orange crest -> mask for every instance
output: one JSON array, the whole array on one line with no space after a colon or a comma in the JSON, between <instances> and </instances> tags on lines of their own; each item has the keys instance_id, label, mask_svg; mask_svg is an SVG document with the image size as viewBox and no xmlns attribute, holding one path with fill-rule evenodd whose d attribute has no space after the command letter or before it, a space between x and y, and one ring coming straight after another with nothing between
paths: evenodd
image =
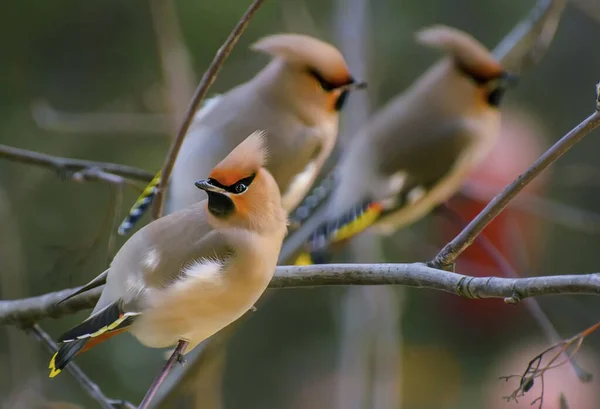
<instances>
[{"instance_id":1,"label":"orange crest","mask_svg":"<svg viewBox=\"0 0 600 409\"><path fill-rule=\"evenodd\" d=\"M451 55L462 67L472 73L484 78L494 78L504 70L488 49L472 36L460 30L443 25L434 25L419 31L416 35L417 41L422 44L440 49Z\"/></svg>"},{"instance_id":2,"label":"orange crest","mask_svg":"<svg viewBox=\"0 0 600 409\"><path fill-rule=\"evenodd\" d=\"M266 133L263 131L255 131L235 148L218 164L213 169L209 176L211 178L226 186L234 184L240 180L258 172L260 168L265 166L268 152L266 145Z\"/></svg>"},{"instance_id":3,"label":"orange crest","mask_svg":"<svg viewBox=\"0 0 600 409\"><path fill-rule=\"evenodd\" d=\"M330 44L309 36L298 34L277 34L262 38L251 46L251 49L263 52L275 57L280 57L290 62L304 65L315 70L325 79L332 84L341 86L349 83L351 76L346 62L342 54L337 48Z\"/></svg>"}]
</instances>

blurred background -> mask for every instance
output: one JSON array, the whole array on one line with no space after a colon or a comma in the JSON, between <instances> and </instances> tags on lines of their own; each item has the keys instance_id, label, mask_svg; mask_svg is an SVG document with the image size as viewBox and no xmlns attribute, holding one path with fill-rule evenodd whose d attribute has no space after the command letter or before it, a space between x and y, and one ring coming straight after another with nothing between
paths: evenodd
<instances>
[{"instance_id":1,"label":"blurred background","mask_svg":"<svg viewBox=\"0 0 600 409\"><path fill-rule=\"evenodd\" d=\"M228 346L222 394L224 408L371 408L387 406L363 395L381 393L375 361L383 359L394 375L383 380L390 409L530 407L540 385L516 404L501 400L519 384L516 378L506 383L498 377L522 372L530 359L549 344L523 305L507 306L500 300L465 300L437 292L394 288L396 303L383 312L360 318L370 324L353 331L342 323L352 321L365 311L346 307L348 290L342 287L274 291L240 326ZM238 0L59 1L4 2L0 16L0 143L55 155L127 164L154 172L160 168L176 126L202 73L250 2ZM367 22L354 28L352 21L339 19L351 1L284 0L265 2L229 58L210 92L218 93L249 80L268 60L247 47L263 35L284 31L305 32L338 45L347 33L365 43L369 102L372 112L403 90L440 55L413 43L413 32L424 26L439 22L465 30L492 49L532 7L534 0L430 0L408 1L374 0L366 2ZM114 187L95 182L79 184L50 170L0 160L0 299L10 299L36 295L82 284L103 270L124 239L108 240L114 211L119 222L139 192L125 188L121 207ZM600 78L600 21L569 3L547 56L521 79L520 85L506 99L501 140L482 170L473 174L471 191L485 200L500 190L555 141L592 112L595 84ZM588 213L600 208L599 132L590 135L533 184L527 192L573 208L545 207L527 197L503 214L485 233L517 270L527 275L597 272L600 217ZM0 408L70 407L48 406L48 402L68 402L87 408L98 407L69 375L47 379L48 352L30 336L12 327L0 327ZM139 402L164 361L164 351L146 349L129 335L113 339L75 360L109 396ZM385 262L426 261L460 229L439 215L433 215L383 242ZM592 297L543 297L539 301L562 337L569 337L596 322L598 301ZM547 375L544 409L559 408L563 391L571 408L583 409L600 407L598 382L582 385L568 366ZM476 275L499 275L495 262L476 244L461 258L456 271ZM600 377L600 336L589 337L578 362L587 370ZM83 312L59 319L47 319L39 324L55 338L88 315ZM468 221L485 204L458 197L449 205ZM391 317L393 332L377 342L383 313ZM354 288L359 301L376 302L378 289L366 293ZM361 396L344 405L337 395L344 388ZM364 361L359 379L343 367ZM340 138L352 136L352 126L344 125ZM356 345L352 334L367 338Z\"/></svg>"}]
</instances>

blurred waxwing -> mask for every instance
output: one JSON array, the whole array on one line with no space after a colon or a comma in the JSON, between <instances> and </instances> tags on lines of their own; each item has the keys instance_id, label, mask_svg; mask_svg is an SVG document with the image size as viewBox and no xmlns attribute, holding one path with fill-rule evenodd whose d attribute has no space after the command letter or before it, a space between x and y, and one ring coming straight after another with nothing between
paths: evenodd
<instances>
[{"instance_id":1,"label":"blurred waxwing","mask_svg":"<svg viewBox=\"0 0 600 409\"><path fill-rule=\"evenodd\" d=\"M443 50L447 56L430 68L404 93L390 102L355 135L343 156L332 179L327 181L333 189L326 203L326 220L311 237L306 249L316 258L329 244L344 240L372 225L381 234L389 234L420 219L457 192L469 174L488 153L494 144L499 131L500 115L498 107L507 88L514 79L513 75L507 73L486 48L471 36L454 28L439 25L427 28L417 33L416 38L422 44ZM302 264L311 262L307 252L295 262Z\"/></svg>"},{"instance_id":2,"label":"blurred waxwing","mask_svg":"<svg viewBox=\"0 0 600 409\"><path fill-rule=\"evenodd\" d=\"M254 132L212 170L208 179L195 182L196 187L207 192L208 198L150 223L131 237L118 252L106 274L106 284L98 302L89 318L60 337L61 347L50 362L50 377L54 377L78 354L123 331L129 331L145 346L157 348L173 346L180 340L189 341L188 352L205 339L236 320L251 308L266 288L273 275L281 245L286 232L286 213L282 206L280 192L274 179L264 167L266 158L266 138L262 132ZM76 293L95 287L99 280L94 280Z\"/></svg>"},{"instance_id":3,"label":"blurred waxwing","mask_svg":"<svg viewBox=\"0 0 600 409\"><path fill-rule=\"evenodd\" d=\"M351 89L364 87L365 83L359 83L351 76L346 62L340 51L330 44L308 36L295 34L279 34L266 37L253 44L252 49L272 56L271 62L249 81L207 101L205 105L196 115L193 123L184 141L175 163L165 205L166 214L207 198L205 193L194 189L193 182L207 172L223 158L247 135L257 129L264 129L267 133L267 147L270 153L268 169L276 180L282 194L282 204L288 212L294 209L310 189L322 166L334 147L338 132L338 114L344 105ZM125 234L142 215L154 198L160 175L159 173L138 199L119 229L119 234Z\"/></svg>"}]
</instances>

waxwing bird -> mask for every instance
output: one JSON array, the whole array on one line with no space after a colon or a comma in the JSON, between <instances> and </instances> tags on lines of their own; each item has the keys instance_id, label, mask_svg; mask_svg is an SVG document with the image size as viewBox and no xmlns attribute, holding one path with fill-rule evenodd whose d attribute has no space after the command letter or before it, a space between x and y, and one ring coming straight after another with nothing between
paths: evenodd
<instances>
[{"instance_id":1,"label":"waxwing bird","mask_svg":"<svg viewBox=\"0 0 600 409\"><path fill-rule=\"evenodd\" d=\"M487 49L470 35L450 27L438 25L427 28L417 33L416 38L421 44L443 50L448 55L430 68L404 93L391 101L357 133L341 159L333 178L326 181L333 189L326 202L326 220L310 238L307 248L315 257L330 244L348 239L371 225L383 234L389 234L423 217L458 191L470 171L479 164L494 144L499 130L500 113L498 107L507 88L515 78L504 70ZM311 262L306 253L297 260L298 265Z\"/></svg>"},{"instance_id":2,"label":"waxwing bird","mask_svg":"<svg viewBox=\"0 0 600 409\"><path fill-rule=\"evenodd\" d=\"M249 81L209 100L197 114L176 160L167 194L165 210L169 213L206 198L205 193L194 188L193 181L209 172L211 168L223 158L247 135L257 129L267 130L267 144L270 154L268 169L275 179L280 189L284 208L289 211L294 209L310 189L322 166L334 147L338 131L338 114L344 105L351 89L365 86L352 77L342 54L333 46L320 40L305 35L291 34L278 34L265 37L251 46L253 50L265 53L272 57L270 63ZM154 198L160 173L137 200L119 229L119 234L125 234L142 215Z\"/></svg>"},{"instance_id":3,"label":"waxwing bird","mask_svg":"<svg viewBox=\"0 0 600 409\"><path fill-rule=\"evenodd\" d=\"M50 377L54 377L78 354L123 331L129 331L145 346L160 348L174 345L180 340L189 341L188 352L202 341L239 318L250 309L264 291L273 275L282 241L286 233L286 213L282 206L279 189L273 177L264 167L266 158L266 139L264 133L255 131L214 168L207 179L196 181L194 186L207 192L208 198L150 223L133 235L118 252L106 274L106 284L98 302L89 318L60 337L61 347L50 362Z\"/></svg>"}]
</instances>

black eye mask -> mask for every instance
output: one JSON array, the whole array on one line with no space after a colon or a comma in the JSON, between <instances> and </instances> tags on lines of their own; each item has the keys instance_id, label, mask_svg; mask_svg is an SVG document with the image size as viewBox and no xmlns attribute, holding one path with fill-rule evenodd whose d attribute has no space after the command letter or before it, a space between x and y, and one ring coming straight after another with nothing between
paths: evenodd
<instances>
[{"instance_id":1,"label":"black eye mask","mask_svg":"<svg viewBox=\"0 0 600 409\"><path fill-rule=\"evenodd\" d=\"M212 185L220 188L230 193L235 194L240 194L246 191L255 178L256 174L252 174L252 175L246 178L242 179L231 185L227 186L222 184L215 179L210 178L209 180Z\"/></svg>"},{"instance_id":2,"label":"black eye mask","mask_svg":"<svg viewBox=\"0 0 600 409\"><path fill-rule=\"evenodd\" d=\"M322 77L320 73L313 69L309 69L308 71L310 75L316 79L324 91L329 92L334 90L340 87L328 81L324 78Z\"/></svg>"},{"instance_id":3,"label":"black eye mask","mask_svg":"<svg viewBox=\"0 0 600 409\"><path fill-rule=\"evenodd\" d=\"M222 219L230 216L235 210L235 205L232 199L226 195L218 192L207 190L208 200L208 209L214 216ZM253 181L256 175L255 173L250 176L240 180L232 185L226 186L222 184L215 179L210 178L209 181L211 185L218 187L232 194L240 194L246 191L248 187Z\"/></svg>"},{"instance_id":4,"label":"black eye mask","mask_svg":"<svg viewBox=\"0 0 600 409\"><path fill-rule=\"evenodd\" d=\"M334 107L336 111L341 111L345 105L348 99L350 91L346 89L347 90L342 91L340 95L337 99Z\"/></svg>"}]
</instances>

